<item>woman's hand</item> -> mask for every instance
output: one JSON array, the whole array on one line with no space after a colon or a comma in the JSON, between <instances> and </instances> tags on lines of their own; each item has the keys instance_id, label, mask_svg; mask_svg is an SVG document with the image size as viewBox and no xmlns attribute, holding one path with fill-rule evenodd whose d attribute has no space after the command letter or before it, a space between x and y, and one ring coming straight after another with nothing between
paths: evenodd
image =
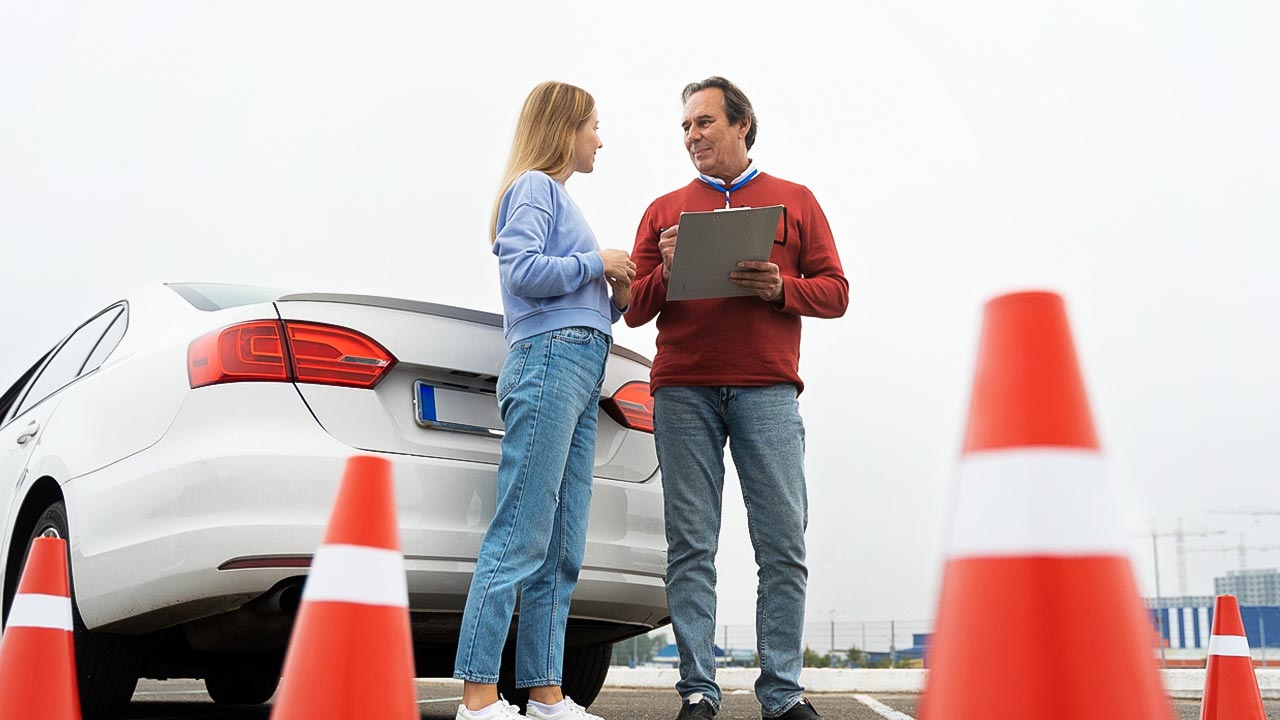
<instances>
[{"instance_id":1,"label":"woman's hand","mask_svg":"<svg viewBox=\"0 0 1280 720\"><path fill-rule=\"evenodd\" d=\"M617 279L607 278L612 291L612 299L613 303L617 309L622 310L629 305L631 297L631 279L623 277Z\"/></svg>"},{"instance_id":2,"label":"woman's hand","mask_svg":"<svg viewBox=\"0 0 1280 720\"><path fill-rule=\"evenodd\" d=\"M612 283L616 280L625 278L628 287L635 276L636 266L629 258L628 254L624 251L616 249L605 249L598 252L604 264L604 277Z\"/></svg>"},{"instance_id":3,"label":"woman's hand","mask_svg":"<svg viewBox=\"0 0 1280 720\"><path fill-rule=\"evenodd\" d=\"M598 252L604 263L604 276L611 288L614 306L621 310L629 305L631 294L631 283L636 273L636 266L625 251L614 249L606 249Z\"/></svg>"}]
</instances>

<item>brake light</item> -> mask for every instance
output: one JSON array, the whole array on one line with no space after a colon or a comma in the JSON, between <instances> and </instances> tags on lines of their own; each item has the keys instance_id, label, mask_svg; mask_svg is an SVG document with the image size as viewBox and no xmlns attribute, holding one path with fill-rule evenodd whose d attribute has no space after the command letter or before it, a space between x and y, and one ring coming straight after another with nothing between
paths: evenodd
<instances>
[{"instance_id":1,"label":"brake light","mask_svg":"<svg viewBox=\"0 0 1280 720\"><path fill-rule=\"evenodd\" d=\"M649 383L640 381L633 381L623 385L610 397L600 403L610 417L625 427L650 433L654 431L653 420L653 399L651 395Z\"/></svg>"},{"instance_id":2,"label":"brake light","mask_svg":"<svg viewBox=\"0 0 1280 720\"><path fill-rule=\"evenodd\" d=\"M302 382L365 388L372 388L396 362L395 358L377 342L356 331L336 326L292 321L252 321L217 330L192 342L188 354L189 381L192 388L221 383L253 381Z\"/></svg>"},{"instance_id":3,"label":"brake light","mask_svg":"<svg viewBox=\"0 0 1280 720\"><path fill-rule=\"evenodd\" d=\"M189 380L192 388L218 383L252 381L289 381L289 375L278 321L257 321L236 325L212 332L191 343L188 355Z\"/></svg>"},{"instance_id":4,"label":"brake light","mask_svg":"<svg viewBox=\"0 0 1280 720\"><path fill-rule=\"evenodd\" d=\"M394 357L380 345L361 333L337 326L285 321L296 381L367 388L373 387L395 361Z\"/></svg>"}]
</instances>

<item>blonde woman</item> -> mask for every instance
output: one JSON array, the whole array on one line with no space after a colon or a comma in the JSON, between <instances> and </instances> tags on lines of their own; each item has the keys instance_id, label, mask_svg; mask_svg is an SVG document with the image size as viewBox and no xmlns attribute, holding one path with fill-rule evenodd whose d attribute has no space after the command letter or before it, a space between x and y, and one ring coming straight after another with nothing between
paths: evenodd
<instances>
[{"instance_id":1,"label":"blonde woman","mask_svg":"<svg viewBox=\"0 0 1280 720\"><path fill-rule=\"evenodd\" d=\"M528 717L545 720L598 719L563 695L560 687L569 601L583 561L593 473L599 393L611 340L611 326L628 307L635 267L624 250L599 249L595 236L564 186L573 173L591 173L600 143L594 98L580 88L555 81L539 84L526 99L519 118L503 186L496 201L491 226L494 254L498 256L504 309L504 332L510 348L498 381L497 396L505 428L497 482L497 506L481 548L462 620L454 677L465 682L456 720L493 720L520 716L518 709L499 697L496 686L500 663L519 589L521 609L515 658L516 687L529 689Z\"/></svg>"}]
</instances>

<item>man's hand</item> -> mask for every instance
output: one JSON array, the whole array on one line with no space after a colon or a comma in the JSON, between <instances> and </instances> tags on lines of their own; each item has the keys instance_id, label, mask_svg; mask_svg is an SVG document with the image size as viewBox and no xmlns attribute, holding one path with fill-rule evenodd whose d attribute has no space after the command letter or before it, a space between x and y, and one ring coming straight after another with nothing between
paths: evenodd
<instances>
[{"instance_id":1,"label":"man's hand","mask_svg":"<svg viewBox=\"0 0 1280 720\"><path fill-rule=\"evenodd\" d=\"M663 261L663 278L664 282L669 280L670 273L676 245L678 232L678 225L666 229L661 232L658 245Z\"/></svg>"},{"instance_id":2,"label":"man's hand","mask_svg":"<svg viewBox=\"0 0 1280 720\"><path fill-rule=\"evenodd\" d=\"M779 268L775 263L758 261L742 261L738 263L739 270L730 273L729 279L736 285L749 291L764 300L772 302L780 301L783 297L783 283Z\"/></svg>"}]
</instances>

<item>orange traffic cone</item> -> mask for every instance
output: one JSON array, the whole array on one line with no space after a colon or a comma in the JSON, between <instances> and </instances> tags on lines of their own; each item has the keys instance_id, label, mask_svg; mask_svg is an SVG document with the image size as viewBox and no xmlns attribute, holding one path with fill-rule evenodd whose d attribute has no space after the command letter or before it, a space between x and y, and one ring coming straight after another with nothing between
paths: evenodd
<instances>
[{"instance_id":1,"label":"orange traffic cone","mask_svg":"<svg viewBox=\"0 0 1280 720\"><path fill-rule=\"evenodd\" d=\"M41 537L34 541L9 613L8 622L0 643L0 719L37 718L44 720L77 720L81 718L73 639L72 610L69 587L66 543L63 539Z\"/></svg>"},{"instance_id":2,"label":"orange traffic cone","mask_svg":"<svg viewBox=\"0 0 1280 720\"><path fill-rule=\"evenodd\" d=\"M1123 525L1107 495L1107 479L1062 299L1053 293L1029 292L996 297L986 305L966 437L954 497L956 501L921 717L973 720L1028 718L1039 720L1094 719L1173 720L1156 667L1147 622L1127 558Z\"/></svg>"},{"instance_id":3,"label":"orange traffic cone","mask_svg":"<svg viewBox=\"0 0 1280 720\"><path fill-rule=\"evenodd\" d=\"M275 720L417 720L420 716L417 700L404 559L400 551L390 464L379 457L355 457L349 460L322 546L316 551L303 593L302 602L286 657L281 686L271 717Z\"/></svg>"},{"instance_id":4,"label":"orange traffic cone","mask_svg":"<svg viewBox=\"0 0 1280 720\"><path fill-rule=\"evenodd\" d=\"M1236 597L1229 595L1219 595L1216 600L1200 720L1266 720L1266 713L1255 673L1251 654Z\"/></svg>"}]
</instances>

